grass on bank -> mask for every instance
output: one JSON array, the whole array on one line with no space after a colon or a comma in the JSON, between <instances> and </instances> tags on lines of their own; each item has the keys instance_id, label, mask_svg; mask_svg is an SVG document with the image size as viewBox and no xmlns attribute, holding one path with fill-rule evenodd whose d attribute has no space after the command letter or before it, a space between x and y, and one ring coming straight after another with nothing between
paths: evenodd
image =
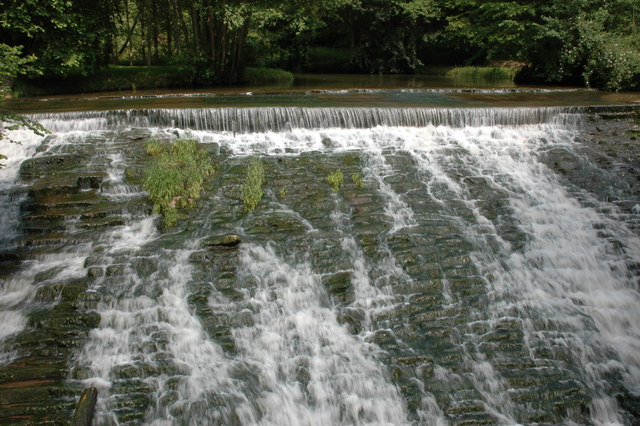
<instances>
[{"instance_id":1,"label":"grass on bank","mask_svg":"<svg viewBox=\"0 0 640 426\"><path fill-rule=\"evenodd\" d=\"M484 67L466 66L468 67L455 67L448 70L445 74L447 78L451 78L455 82L473 83L478 82L498 82L507 81L512 82L517 74L518 68L496 67L498 66Z\"/></svg>"},{"instance_id":2,"label":"grass on bank","mask_svg":"<svg viewBox=\"0 0 640 426\"><path fill-rule=\"evenodd\" d=\"M249 162L247 168L244 182L241 189L241 194L245 209L248 212L255 210L259 204L264 194L262 188L264 180L264 168L262 162L259 157L253 157Z\"/></svg>"},{"instance_id":3,"label":"grass on bank","mask_svg":"<svg viewBox=\"0 0 640 426\"><path fill-rule=\"evenodd\" d=\"M174 226L179 218L178 209L193 206L203 190L205 180L215 173L215 169L208 155L198 144L195 140L177 140L170 144L157 141L151 142L146 145L147 153L155 158L147 170L144 186L148 192L150 198L154 205L154 213L163 215L163 225L168 228Z\"/></svg>"}]
</instances>

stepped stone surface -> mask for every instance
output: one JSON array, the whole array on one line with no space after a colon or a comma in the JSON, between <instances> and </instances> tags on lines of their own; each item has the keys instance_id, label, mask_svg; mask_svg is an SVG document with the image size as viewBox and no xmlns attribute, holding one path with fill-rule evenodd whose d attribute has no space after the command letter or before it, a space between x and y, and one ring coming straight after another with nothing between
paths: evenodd
<instances>
[{"instance_id":1,"label":"stepped stone surface","mask_svg":"<svg viewBox=\"0 0 640 426\"><path fill-rule=\"evenodd\" d=\"M194 208L186 209L175 230L160 230L132 255L129 247L111 252L110 237L151 216L152 206L140 188L149 159L142 146L153 137L146 131L130 129L72 145L48 140L42 154L24 162L19 173L27 195L20 207L20 240L14 253L0 253L0 272L12 279L22 279L20 269L39 259L51 259L51 266L34 273L25 329L1 343L12 359L0 365L0 424L67 424L86 381L97 376L91 359L81 359L83 346L112 319L98 313L100 308L109 316L128 307L118 297L126 293L143 308L122 320L135 324L124 331L141 338L129 347L135 355L117 364L108 372L109 400L98 398L98 411L107 412L120 424L142 424L162 409L179 419L186 406L180 396L190 373L186 364L173 359L174 330L164 326L162 315L179 308L167 289L181 275L190 275L184 291L185 309L198 320L193 328L218 350L220 359L242 359L243 353L236 336L255 325L260 312L253 298L262 284L242 272L242 257L249 246L271 247L293 262L308 265L313 281L322 287L320 306L330 308L341 325L357 341L375 348L375 359L402 398L411 423L421 424L430 397L440 409L442 418L452 425L504 424L486 400L491 391L496 405L513 408L517 422L524 424L590 424L592 396L568 348L562 344L563 332L550 321L531 324L516 314L495 316L486 309L497 297L488 282L493 278L478 266L477 253L500 239L515 253L524 252L531 237L515 220L510 195L485 177L463 175L464 165L447 171L447 177L458 183L466 199L456 198L415 165L416 159L409 151L386 149L375 155L361 151L310 152L264 156L265 194L256 212L245 212L241 196L247 157L234 155L215 143L207 147L218 170ZM561 146L541 152L539 160L557 175L575 197L588 205L591 196L610 199L618 208L615 216L640 236L637 201L640 194L638 124L634 111L590 113L576 151L592 159L598 168ZM618 377L610 377L611 390L630 425L640 420L640 399L627 391ZM230 412L236 396L221 391L202 410L216 406L229 425L242 423ZM248 381L257 374L239 362L229 376L237 382ZM326 175L340 168L346 179L338 193L326 182ZM162 260L174 256L188 265L188 272L162 269ZM311 379L308 366L301 360L298 382L307 390ZM460 222L474 224L483 241L470 240ZM411 210L402 227L388 218L402 209ZM136 315L153 317L139 330L135 330ZM489 390L478 384L480 378L498 377ZM366 176L361 186L349 178L354 175ZM617 244L603 225L602 238ZM630 266L629 274L640 274L640 265ZM530 339L529 328L539 330L535 339ZM175 303L162 313L158 305ZM400 204L388 194L402 194ZM333 141L324 138L322 145L331 148ZM451 150L452 159L463 151ZM152 282L167 282L165 289ZM613 182L605 173L620 177Z\"/></svg>"}]
</instances>

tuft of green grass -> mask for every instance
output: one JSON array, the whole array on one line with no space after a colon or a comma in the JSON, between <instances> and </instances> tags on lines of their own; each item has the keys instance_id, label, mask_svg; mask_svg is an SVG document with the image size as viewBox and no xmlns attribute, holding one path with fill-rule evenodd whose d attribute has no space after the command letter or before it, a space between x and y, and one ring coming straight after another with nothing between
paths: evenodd
<instances>
[{"instance_id":1,"label":"tuft of green grass","mask_svg":"<svg viewBox=\"0 0 640 426\"><path fill-rule=\"evenodd\" d=\"M446 74L447 77L452 79L457 83L477 83L486 82L490 83L499 82L512 82L518 70L514 68L498 67L480 67L469 66L465 67L456 67L450 70Z\"/></svg>"},{"instance_id":2,"label":"tuft of green grass","mask_svg":"<svg viewBox=\"0 0 640 426\"><path fill-rule=\"evenodd\" d=\"M211 163L208 155L198 144L196 140L177 140L171 144L166 144L159 142L150 142L146 147L149 154L155 158L147 170L144 185L154 206L154 213L164 215L163 225L168 228L174 226L179 218L178 209L193 206L203 190L205 179L215 173L215 168Z\"/></svg>"},{"instance_id":3,"label":"tuft of green grass","mask_svg":"<svg viewBox=\"0 0 640 426\"><path fill-rule=\"evenodd\" d=\"M339 192L344 180L344 176L341 170L339 169L331 173L326 177L326 180L331 186L335 192Z\"/></svg>"},{"instance_id":4,"label":"tuft of green grass","mask_svg":"<svg viewBox=\"0 0 640 426\"><path fill-rule=\"evenodd\" d=\"M167 149L168 145L162 141L154 140L145 144L145 149L148 155L155 156L161 153Z\"/></svg>"},{"instance_id":5,"label":"tuft of green grass","mask_svg":"<svg viewBox=\"0 0 640 426\"><path fill-rule=\"evenodd\" d=\"M362 189L364 185L363 179L361 175L358 173L354 173L351 175L351 179L358 189Z\"/></svg>"},{"instance_id":6,"label":"tuft of green grass","mask_svg":"<svg viewBox=\"0 0 640 426\"><path fill-rule=\"evenodd\" d=\"M256 209L260 202L264 194L262 188L264 177L264 170L262 162L259 157L255 157L250 160L246 171L245 180L242 186L241 192L244 205L246 211L252 211Z\"/></svg>"}]
</instances>

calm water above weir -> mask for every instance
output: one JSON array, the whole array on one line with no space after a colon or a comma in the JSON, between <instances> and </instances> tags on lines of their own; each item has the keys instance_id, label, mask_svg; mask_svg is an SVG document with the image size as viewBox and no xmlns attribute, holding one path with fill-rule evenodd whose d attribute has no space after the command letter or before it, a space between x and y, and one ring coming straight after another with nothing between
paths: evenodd
<instances>
[{"instance_id":1,"label":"calm water above weir","mask_svg":"<svg viewBox=\"0 0 640 426\"><path fill-rule=\"evenodd\" d=\"M317 108L270 99L274 105L243 108L199 105L216 97L129 99L85 112L42 112L33 116L53 132L43 139L21 131L13 133L23 143L1 146L9 161L1 172L0 233L0 423L65 423L83 388L94 385L100 390L94 424L346 425L575 424L636 424L640 419L640 153L636 108L561 106L498 102L501 108L487 107L490 97L518 96L524 92L350 91L342 105L339 93L304 92L290 96L319 99ZM189 137L201 141L218 170L200 199L174 229L161 231L141 183L150 160L144 149L145 142ZM256 211L245 213L240 192L249 158L260 157L265 167L264 198ZM465 108L440 108L423 100L430 96L452 99L465 95ZM526 94L562 98L605 97L614 95L588 91ZM342 187L336 193L325 178L338 169L345 175ZM239 235L239 245L225 245L222 236ZM356 103L359 96L377 101ZM70 111L71 106L43 109ZM485 97L478 105L468 99Z\"/></svg>"},{"instance_id":2,"label":"calm water above weir","mask_svg":"<svg viewBox=\"0 0 640 426\"><path fill-rule=\"evenodd\" d=\"M13 99L5 102L6 106L12 110L23 113L168 108L271 107L363 107L500 107L565 106L610 105L640 105L640 93L614 93L575 88L558 88L519 86L510 81L467 82L438 76L339 75L304 74L297 76L292 85L192 90L187 95L183 90L135 91Z\"/></svg>"}]
</instances>

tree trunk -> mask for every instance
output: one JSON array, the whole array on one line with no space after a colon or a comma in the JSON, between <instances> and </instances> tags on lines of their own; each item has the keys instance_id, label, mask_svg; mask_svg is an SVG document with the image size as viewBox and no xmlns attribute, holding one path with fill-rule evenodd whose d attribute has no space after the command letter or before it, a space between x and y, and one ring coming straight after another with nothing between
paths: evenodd
<instances>
[{"instance_id":1,"label":"tree trunk","mask_svg":"<svg viewBox=\"0 0 640 426\"><path fill-rule=\"evenodd\" d=\"M153 60L154 64L157 64L159 59L158 45L159 43L159 35L158 14L157 1L152 1L152 6L153 4L152 10L153 16L152 23L153 21L152 29L152 33L151 33L153 40L152 40L154 48L153 53Z\"/></svg>"},{"instance_id":2,"label":"tree trunk","mask_svg":"<svg viewBox=\"0 0 640 426\"><path fill-rule=\"evenodd\" d=\"M135 28L137 25L140 14L141 13L138 13L131 28L128 31L127 36L123 45L119 50L117 53L117 58L119 58L124 52L131 41Z\"/></svg>"},{"instance_id":3,"label":"tree trunk","mask_svg":"<svg viewBox=\"0 0 640 426\"><path fill-rule=\"evenodd\" d=\"M195 51L197 52L201 51L201 47L200 28L199 29L200 23L199 14L197 9L192 3L192 12L191 14L193 30L194 43Z\"/></svg>"},{"instance_id":4,"label":"tree trunk","mask_svg":"<svg viewBox=\"0 0 640 426\"><path fill-rule=\"evenodd\" d=\"M208 13L208 19L207 24L209 31L209 42L210 48L209 57L215 58L216 50L216 41L215 20L212 12L210 10Z\"/></svg>"}]
</instances>

